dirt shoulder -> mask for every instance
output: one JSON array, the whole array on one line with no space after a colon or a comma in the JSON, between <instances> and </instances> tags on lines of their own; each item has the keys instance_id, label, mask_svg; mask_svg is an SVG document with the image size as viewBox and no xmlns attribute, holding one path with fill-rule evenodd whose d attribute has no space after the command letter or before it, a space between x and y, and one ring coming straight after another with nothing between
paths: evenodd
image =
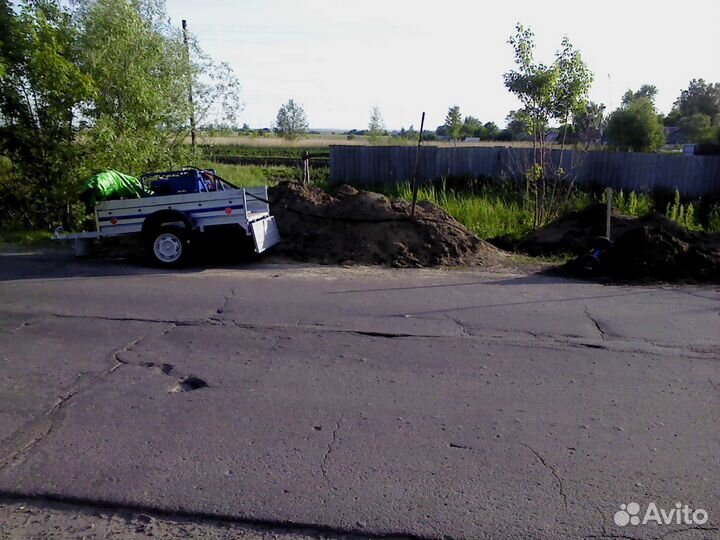
<instances>
[{"instance_id":1,"label":"dirt shoulder","mask_svg":"<svg viewBox=\"0 0 720 540\"><path fill-rule=\"evenodd\" d=\"M104 540L110 538L120 538L124 540L135 540L151 538L159 540L170 540L186 538L204 540L227 540L231 539L252 540L362 540L366 537L299 529L292 531L283 528L267 527L231 522L179 516L164 516L135 511L53 502L36 503L24 501L0 502L0 539L33 540L40 538L56 540Z\"/></svg>"}]
</instances>

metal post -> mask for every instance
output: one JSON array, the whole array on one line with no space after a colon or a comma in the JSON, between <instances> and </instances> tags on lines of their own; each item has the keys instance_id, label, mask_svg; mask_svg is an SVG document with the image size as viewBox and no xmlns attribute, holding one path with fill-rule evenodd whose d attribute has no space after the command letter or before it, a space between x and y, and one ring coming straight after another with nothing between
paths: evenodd
<instances>
[{"instance_id":1,"label":"metal post","mask_svg":"<svg viewBox=\"0 0 720 540\"><path fill-rule=\"evenodd\" d=\"M611 227L612 205L612 188L606 188L606 198L607 202L606 213L606 237L611 240Z\"/></svg>"},{"instance_id":2,"label":"metal post","mask_svg":"<svg viewBox=\"0 0 720 540\"><path fill-rule=\"evenodd\" d=\"M417 192L418 190L417 181L419 166L419 158L424 126L425 112L422 113L420 130L416 154L415 163L414 174L412 186L412 194L411 217L414 216L417 198Z\"/></svg>"},{"instance_id":3,"label":"metal post","mask_svg":"<svg viewBox=\"0 0 720 540\"><path fill-rule=\"evenodd\" d=\"M194 105L193 94L192 79L190 76L188 83L188 92L190 108L190 123L191 145L194 151L196 147L196 133L195 122ZM183 19L182 21L183 41L185 46L188 69L190 66L190 55L188 38L187 27L187 21Z\"/></svg>"},{"instance_id":4,"label":"metal post","mask_svg":"<svg viewBox=\"0 0 720 540\"><path fill-rule=\"evenodd\" d=\"M303 184L310 184L310 154L306 151L303 156Z\"/></svg>"}]
</instances>

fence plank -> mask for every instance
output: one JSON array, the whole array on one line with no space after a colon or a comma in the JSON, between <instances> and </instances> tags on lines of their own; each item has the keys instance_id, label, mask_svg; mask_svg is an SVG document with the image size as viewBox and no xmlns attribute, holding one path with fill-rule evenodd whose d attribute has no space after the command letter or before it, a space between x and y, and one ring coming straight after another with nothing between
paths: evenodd
<instances>
[{"instance_id":1,"label":"fence plank","mask_svg":"<svg viewBox=\"0 0 720 540\"><path fill-rule=\"evenodd\" d=\"M563 168L570 170L571 163L576 168L575 181L580 186L594 185L629 191L678 190L691 198L720 192L720 156L708 156L597 152L582 153L566 149L562 156ZM449 147L423 146L420 153L418 182L448 178L507 178L519 180L532 162L533 148L491 147ZM409 182L414 175L415 146L345 146L330 146L330 182L334 184L347 183L362 185ZM556 166L560 163L560 150L552 150L549 157Z\"/></svg>"}]
</instances>

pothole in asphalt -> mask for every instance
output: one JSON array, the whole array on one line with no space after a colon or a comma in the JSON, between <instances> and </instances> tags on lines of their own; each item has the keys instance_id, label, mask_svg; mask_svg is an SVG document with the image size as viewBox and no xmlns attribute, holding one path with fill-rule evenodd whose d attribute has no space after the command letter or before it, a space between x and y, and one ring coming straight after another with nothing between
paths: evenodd
<instances>
[{"instance_id":1,"label":"pothole in asphalt","mask_svg":"<svg viewBox=\"0 0 720 540\"><path fill-rule=\"evenodd\" d=\"M144 367L152 370L159 374L168 375L174 370L174 366L170 364L166 363L160 364L156 364L153 362L147 362L140 364Z\"/></svg>"},{"instance_id":2,"label":"pothole in asphalt","mask_svg":"<svg viewBox=\"0 0 720 540\"><path fill-rule=\"evenodd\" d=\"M189 376L179 380L177 384L171 389L171 392L187 392L204 388L209 386L206 381L197 377L193 376Z\"/></svg>"}]
</instances>

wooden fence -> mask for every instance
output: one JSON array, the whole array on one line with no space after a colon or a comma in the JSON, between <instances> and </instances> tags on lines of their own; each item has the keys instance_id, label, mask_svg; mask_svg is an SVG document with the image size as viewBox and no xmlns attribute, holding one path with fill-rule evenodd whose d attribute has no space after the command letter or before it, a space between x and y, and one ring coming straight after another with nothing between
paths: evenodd
<instances>
[{"instance_id":1,"label":"wooden fence","mask_svg":"<svg viewBox=\"0 0 720 540\"><path fill-rule=\"evenodd\" d=\"M639 192L649 192L655 190L678 190L689 198L720 192L720 156L708 156L606 152L584 152L551 150L551 159L555 166L572 171L577 185L594 185ZM419 169L419 180L424 181L445 178L498 178L505 177L519 179L532 163L532 149L503 147L445 147L425 146L420 150ZM347 183L362 185L411 181L414 172L416 148L405 146L330 146L330 182L334 184Z\"/></svg>"}]
</instances>

